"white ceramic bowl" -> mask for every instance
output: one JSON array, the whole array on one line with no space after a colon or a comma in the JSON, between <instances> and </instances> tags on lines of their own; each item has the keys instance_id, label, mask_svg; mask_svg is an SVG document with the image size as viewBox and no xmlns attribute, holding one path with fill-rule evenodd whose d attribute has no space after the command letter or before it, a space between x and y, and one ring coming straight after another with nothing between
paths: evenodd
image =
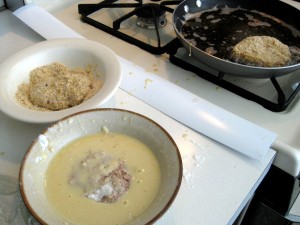
<instances>
[{"instance_id":1,"label":"white ceramic bowl","mask_svg":"<svg viewBox=\"0 0 300 225\"><path fill-rule=\"evenodd\" d=\"M48 201L45 191L45 174L48 166L54 156L60 151L63 146L80 137L90 134L98 133L104 126L111 132L124 134L138 139L148 146L153 152L159 162L161 173L161 181L158 193L152 204L140 215L137 218L126 225L131 225L152 224L165 213L172 203L176 196L180 186L182 178L182 163L180 154L175 142L169 134L162 127L152 120L142 115L129 111L118 109L95 109L77 113L61 120L48 127L42 134L44 140L42 145L38 137L33 142L29 148L23 160L20 171L20 189L24 201L32 215L42 224L47 224L51 225L64 224L64 219L55 213ZM49 145L45 144L46 139ZM42 146L46 147L43 150Z\"/></svg>"},{"instance_id":2,"label":"white ceramic bowl","mask_svg":"<svg viewBox=\"0 0 300 225\"><path fill-rule=\"evenodd\" d=\"M56 121L68 115L81 111L94 108L105 102L113 96L120 84L122 76L120 63L116 54L109 48L97 42L85 39L53 39L35 44L18 52L0 64L0 109L6 114L16 119L27 122L38 123L44 123ZM74 107L63 110L55 111L37 111L28 109L20 105L17 101L15 96L18 86L22 83L29 83L29 72L37 67L52 63L53 62L59 62L71 68L80 67L84 68L88 65L98 66L97 68L102 75L100 78L103 82L103 86L97 94L90 99Z\"/></svg>"}]
</instances>

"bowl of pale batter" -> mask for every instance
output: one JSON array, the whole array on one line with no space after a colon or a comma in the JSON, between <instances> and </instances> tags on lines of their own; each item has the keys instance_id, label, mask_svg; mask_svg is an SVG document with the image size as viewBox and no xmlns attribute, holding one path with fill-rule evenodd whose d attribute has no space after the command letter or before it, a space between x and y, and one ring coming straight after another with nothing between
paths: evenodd
<instances>
[{"instance_id":1,"label":"bowl of pale batter","mask_svg":"<svg viewBox=\"0 0 300 225\"><path fill-rule=\"evenodd\" d=\"M175 142L164 128L149 118L135 112L119 109L103 108L83 111L62 119L50 126L33 141L22 162L20 173L20 190L24 201L29 211L39 223L53 225L59 224L78 225L139 225L152 224L160 218L169 208L173 202L179 190L182 178L182 163L179 150Z\"/></svg>"},{"instance_id":2,"label":"bowl of pale batter","mask_svg":"<svg viewBox=\"0 0 300 225\"><path fill-rule=\"evenodd\" d=\"M41 42L28 47L13 55L0 64L0 110L6 114L16 119L27 122L36 123L44 123L53 122L79 111L95 108L109 100L112 97L119 86L122 78L121 67L118 57L111 49L97 42L85 39L55 39Z\"/></svg>"}]
</instances>

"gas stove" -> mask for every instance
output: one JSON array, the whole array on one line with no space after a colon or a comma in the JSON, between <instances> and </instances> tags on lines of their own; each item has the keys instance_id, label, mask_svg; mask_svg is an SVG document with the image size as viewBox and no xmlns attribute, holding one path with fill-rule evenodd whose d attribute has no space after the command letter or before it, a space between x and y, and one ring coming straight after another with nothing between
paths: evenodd
<instances>
[{"instance_id":1,"label":"gas stove","mask_svg":"<svg viewBox=\"0 0 300 225\"><path fill-rule=\"evenodd\" d=\"M192 72L204 79L230 91L246 99L253 101L267 109L276 112L281 112L286 110L300 90L300 70L277 78L274 77L266 79L254 79L236 78L236 76L228 75L210 68L193 58L176 37L172 21L172 14L175 8L182 0L172 1L161 1L153 0L149 2L141 0L131 1L127 2L115 0L105 0L94 4L78 4L78 11L81 16L82 21L108 33L142 49L152 54L160 55L167 54L170 62L179 67Z\"/></svg>"},{"instance_id":2,"label":"gas stove","mask_svg":"<svg viewBox=\"0 0 300 225\"><path fill-rule=\"evenodd\" d=\"M280 77L263 79L244 78L222 73L203 64L191 56L189 51L181 45L175 34L172 22L172 10L182 1L145 1L139 0L128 3L114 0L106 0L92 4L79 4L78 9L82 22L86 23L143 50L164 60L166 63L190 72L201 79L199 89L203 88L207 83L203 83L203 79L210 83L209 94L214 93L209 98L233 112L252 119L256 123L275 130L280 133L279 137L284 139L287 134L286 129L292 129L294 133L287 143L280 146L273 146L279 153L269 174L258 189L250 208L257 208L259 204L264 204L282 215L286 215L300 192L298 175L299 175L299 165L300 143L296 138L300 124L296 115L300 110L298 93L300 89L300 70ZM282 182L286 183L285 192L278 188ZM226 97L222 95L224 89L232 94ZM286 164L290 165L291 159L295 164L287 169ZM197 90L193 89L197 93L203 93ZM175 72L180 77L180 72ZM187 90L191 90L190 84ZM277 198L280 194L283 198Z\"/></svg>"},{"instance_id":3,"label":"gas stove","mask_svg":"<svg viewBox=\"0 0 300 225\"><path fill-rule=\"evenodd\" d=\"M177 39L172 22L172 11L182 1L102 1L93 0L81 2L75 7L61 11L57 10L56 16L81 34L90 39L100 41L110 47L124 58L164 78L212 103L278 134L278 138L283 144L272 147L278 151L274 164L288 173L295 177L299 175L300 169L300 141L297 136L299 132L300 120L298 116L300 112L299 93L300 70L280 77L268 79L251 79L223 74L207 66L190 56L190 52L183 48ZM159 4L165 13L166 25L156 29L146 29L137 25L137 17L136 13L143 4ZM299 8L300 4L286 0L282 0ZM65 17L66 12L73 15L73 20ZM79 14L74 18L74 10ZM109 8L112 4L114 8Z\"/></svg>"}]
</instances>

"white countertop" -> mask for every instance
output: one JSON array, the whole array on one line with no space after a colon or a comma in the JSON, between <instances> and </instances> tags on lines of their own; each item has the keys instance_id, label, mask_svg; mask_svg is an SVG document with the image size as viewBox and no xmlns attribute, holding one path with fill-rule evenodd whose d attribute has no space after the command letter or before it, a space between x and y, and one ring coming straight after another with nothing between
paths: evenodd
<instances>
[{"instance_id":1,"label":"white countertop","mask_svg":"<svg viewBox=\"0 0 300 225\"><path fill-rule=\"evenodd\" d=\"M179 148L183 159L184 175L181 187L176 199L171 207L167 212L156 224L167 225L197 224L213 225L232 224L240 212L248 201L268 170L276 153L270 149L267 153L263 161L259 162L230 149L186 127L155 109L139 100L123 90L119 89L112 99L100 107L113 107L131 110L146 115L164 127L174 139ZM32 140L47 126L46 124L38 125L25 123L14 120L0 112L0 174L8 175L16 178L18 175L18 170L23 156ZM40 36L24 25L7 10L0 12L0 45L1 49L0 56L0 62L4 60L8 56L19 50L36 42L43 40ZM21 225L19 221L11 224Z\"/></svg>"}]
</instances>

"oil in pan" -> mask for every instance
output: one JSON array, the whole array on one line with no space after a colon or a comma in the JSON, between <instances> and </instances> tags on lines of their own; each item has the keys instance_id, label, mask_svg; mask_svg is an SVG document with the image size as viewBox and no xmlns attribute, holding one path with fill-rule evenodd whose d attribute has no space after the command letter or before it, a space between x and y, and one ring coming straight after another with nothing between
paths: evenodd
<instances>
[{"instance_id":1,"label":"oil in pan","mask_svg":"<svg viewBox=\"0 0 300 225\"><path fill-rule=\"evenodd\" d=\"M235 45L247 37L252 36L269 36L277 39L289 47L293 57L292 64L296 64L300 62L300 32L277 18L255 10L248 10L240 8L232 8L228 7L220 8L215 8L192 15L189 15L189 17L182 26L180 32L187 41L193 45L209 54L225 60L231 60L231 50Z\"/></svg>"}]
</instances>

